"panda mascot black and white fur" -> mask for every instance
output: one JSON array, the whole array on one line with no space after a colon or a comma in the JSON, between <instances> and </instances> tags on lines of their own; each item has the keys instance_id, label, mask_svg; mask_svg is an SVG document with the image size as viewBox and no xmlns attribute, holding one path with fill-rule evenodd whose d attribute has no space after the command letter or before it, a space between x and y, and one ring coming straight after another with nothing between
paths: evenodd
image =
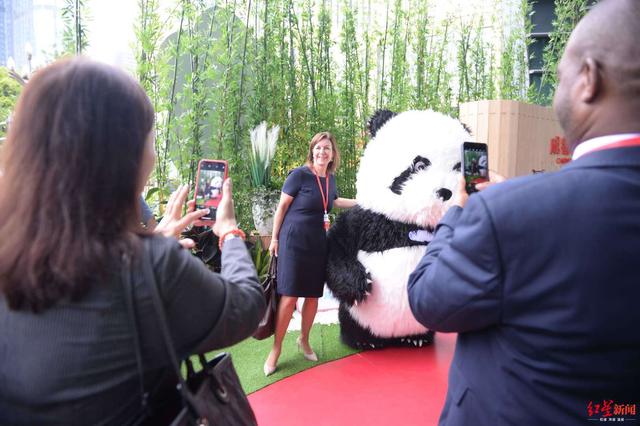
<instances>
[{"instance_id":1,"label":"panda mascot black and white fur","mask_svg":"<svg viewBox=\"0 0 640 426\"><path fill-rule=\"evenodd\" d=\"M423 256L437 223L449 207L453 190L460 175L460 156L462 142L472 140L464 125L455 119L433 111L408 111L397 114L387 110L379 110L368 122L371 138L361 159L356 182L357 206L339 215L329 232L328 241L327 286L340 302L339 315L342 342L359 349L372 349L390 346L422 346L433 341L433 332L420 325L412 314L408 303L407 284L409 276Z\"/></svg>"}]
</instances>

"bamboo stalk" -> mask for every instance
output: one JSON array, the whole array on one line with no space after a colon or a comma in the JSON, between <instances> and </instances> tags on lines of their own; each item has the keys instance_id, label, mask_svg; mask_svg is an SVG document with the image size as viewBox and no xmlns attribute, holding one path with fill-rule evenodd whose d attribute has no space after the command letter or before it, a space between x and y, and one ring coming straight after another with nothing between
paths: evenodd
<instances>
[{"instance_id":1,"label":"bamboo stalk","mask_svg":"<svg viewBox=\"0 0 640 426\"><path fill-rule=\"evenodd\" d=\"M243 51L242 60L242 64L240 76L239 101L240 100L237 113L236 120L234 124L234 146L239 152L239 129L238 131L242 107L242 100L244 81L244 74L246 62L246 51L248 39L249 32L249 28L248 24L251 10L252 0L248 0L247 15L245 27L245 35Z\"/></svg>"},{"instance_id":2,"label":"bamboo stalk","mask_svg":"<svg viewBox=\"0 0 640 426\"><path fill-rule=\"evenodd\" d=\"M389 17L389 0L387 0L387 5L385 25L384 36L383 40L382 63L381 69L380 88L380 92L377 105L377 109L382 108L382 102L385 94L384 90L385 86L385 63L386 49L388 29Z\"/></svg>"},{"instance_id":3,"label":"bamboo stalk","mask_svg":"<svg viewBox=\"0 0 640 426\"><path fill-rule=\"evenodd\" d=\"M313 110L317 112L318 106L318 101L316 91L316 85L313 73L308 56L307 55L307 51L305 43L297 21L294 16L293 23L295 24L298 34L298 39L301 45L301 49L303 57L303 61L307 70L309 76L310 84L310 88L312 93L313 105Z\"/></svg>"},{"instance_id":4,"label":"bamboo stalk","mask_svg":"<svg viewBox=\"0 0 640 426\"><path fill-rule=\"evenodd\" d=\"M167 117L166 126L166 132L164 144L164 149L162 165L163 175L166 175L166 164L170 141L169 142L170 125L174 107L176 85L177 81L178 65L180 54L180 43L183 31L184 13L184 9L182 9L181 17L176 45L175 61L174 66L174 71L170 96L170 106Z\"/></svg>"}]
</instances>

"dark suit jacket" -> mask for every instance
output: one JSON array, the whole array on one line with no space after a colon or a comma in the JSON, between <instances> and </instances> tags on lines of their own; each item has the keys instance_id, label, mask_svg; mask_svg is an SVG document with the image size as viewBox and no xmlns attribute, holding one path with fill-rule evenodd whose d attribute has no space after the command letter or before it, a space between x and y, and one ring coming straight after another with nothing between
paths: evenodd
<instances>
[{"instance_id":1,"label":"dark suit jacket","mask_svg":"<svg viewBox=\"0 0 640 426\"><path fill-rule=\"evenodd\" d=\"M640 147L604 150L587 154L557 172L513 179L471 196L464 209L452 208L441 221L423 259L409 279L409 300L414 315L425 326L436 331L460 333L449 375L449 389L440 421L440 425L585 425L589 417L588 406L610 401L614 404L635 403L640 415ZM594 420L602 415L592 412Z\"/></svg>"}]
</instances>

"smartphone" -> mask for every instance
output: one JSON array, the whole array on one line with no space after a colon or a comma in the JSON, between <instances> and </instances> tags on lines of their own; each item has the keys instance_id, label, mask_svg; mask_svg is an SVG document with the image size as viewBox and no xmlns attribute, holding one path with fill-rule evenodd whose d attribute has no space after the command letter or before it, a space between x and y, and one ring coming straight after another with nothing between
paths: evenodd
<instances>
[{"instance_id":1,"label":"smartphone","mask_svg":"<svg viewBox=\"0 0 640 426\"><path fill-rule=\"evenodd\" d=\"M465 188L467 193L470 194L477 191L475 185L479 183L489 181L488 154L487 144L472 142L464 142L462 146L462 169L465 180Z\"/></svg>"},{"instance_id":2,"label":"smartphone","mask_svg":"<svg viewBox=\"0 0 640 426\"><path fill-rule=\"evenodd\" d=\"M222 189L224 180L228 177L228 165L227 161L219 160L201 159L198 164L195 192L195 199L196 209L200 209L209 208L210 212L201 218L204 220L215 221L216 213L219 204L222 197Z\"/></svg>"}]
</instances>

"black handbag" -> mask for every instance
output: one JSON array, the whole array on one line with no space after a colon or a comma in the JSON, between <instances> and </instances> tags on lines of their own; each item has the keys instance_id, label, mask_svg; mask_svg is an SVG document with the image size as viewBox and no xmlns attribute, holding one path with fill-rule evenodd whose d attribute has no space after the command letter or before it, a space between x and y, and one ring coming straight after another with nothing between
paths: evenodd
<instances>
[{"instance_id":1,"label":"black handbag","mask_svg":"<svg viewBox=\"0 0 640 426\"><path fill-rule=\"evenodd\" d=\"M266 308L265 313L256 330L252 337L258 340L262 340L271 336L275 333L276 315L277 313L278 297L276 289L277 287L277 258L273 255L270 261L269 270L266 277L261 284L266 302Z\"/></svg>"},{"instance_id":2,"label":"black handbag","mask_svg":"<svg viewBox=\"0 0 640 426\"><path fill-rule=\"evenodd\" d=\"M169 378L169 383L174 383L176 387L157 386L151 394L144 389L144 373L138 327L135 315L133 285L129 277L128 284L130 288L126 292L129 315L133 323L136 360L140 382L142 414L135 424L145 425L198 426L221 425L240 426L257 425L256 419L233 366L230 354L223 352L207 362L203 354L197 355L203 369L196 372L190 359L185 359L187 375L186 382L180 371L180 366L167 323L164 307L160 297L150 259L143 259L142 263L144 279L149 289L158 321L172 366L175 377Z\"/></svg>"}]
</instances>

